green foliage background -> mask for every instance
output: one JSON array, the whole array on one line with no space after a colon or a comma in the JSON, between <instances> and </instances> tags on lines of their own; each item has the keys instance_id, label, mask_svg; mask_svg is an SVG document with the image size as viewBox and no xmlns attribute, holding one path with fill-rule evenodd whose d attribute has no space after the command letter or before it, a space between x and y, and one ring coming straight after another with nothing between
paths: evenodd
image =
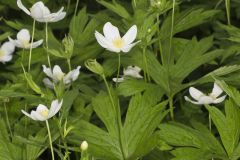
<instances>
[{"instance_id":1,"label":"green foliage background","mask_svg":"<svg viewBox=\"0 0 240 160\"><path fill-rule=\"evenodd\" d=\"M60 22L49 24L49 50L52 65L57 63L66 73L69 68L67 59L71 61L71 69L82 65L80 77L68 88L64 90L60 85L56 93L44 86L42 81L45 75L42 70L42 64L47 65L45 42L41 48L33 49L31 71L24 76L21 64L27 69L29 52L17 49L11 62L0 65L0 160L46 160L51 159L46 127L40 122L31 121L21 113L21 109L32 110L39 104L48 104L57 97L62 98L64 103L59 115L50 120L50 124L55 154L58 159L84 159L83 153L81 154L80 145L83 140L87 140L89 147L87 151L88 159L113 160L210 160L238 160L240 156L240 144L239 140L240 132L240 94L238 90L240 78L240 44L240 2L236 0L132 0L82 0L78 1L64 0L43 0L51 11L56 11L63 5L68 15ZM104 50L97 42L94 36L95 30L102 32L103 25L107 22L111 22L124 34L132 25L136 24L138 28L137 40L142 40L129 53L121 55L121 71L129 65L136 65L143 69L141 74L146 76L143 80L129 79L117 85L111 81L117 75L118 61L117 54ZM16 0L0 1L0 42L7 41L8 36L15 37L17 32L24 27L32 31L33 19L17 8ZM188 95L188 87L195 86L206 92L210 92L214 80L220 85L229 97L224 103L213 106L197 106L185 101L183 96ZM104 75L93 74L84 64L88 59L96 59L104 69ZM72 36L74 43L73 56L66 55L62 41L66 35ZM36 23L35 39L45 39L44 24ZM212 118L213 123L212 132L208 130L208 113ZM34 0L23 0L24 5L31 7L36 1Z\"/></svg>"}]
</instances>

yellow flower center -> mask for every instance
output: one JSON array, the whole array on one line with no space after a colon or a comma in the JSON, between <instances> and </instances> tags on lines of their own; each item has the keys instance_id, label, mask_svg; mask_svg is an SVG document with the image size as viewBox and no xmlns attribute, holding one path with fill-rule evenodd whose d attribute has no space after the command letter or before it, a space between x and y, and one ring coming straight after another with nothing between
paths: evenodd
<instances>
[{"instance_id":1,"label":"yellow flower center","mask_svg":"<svg viewBox=\"0 0 240 160\"><path fill-rule=\"evenodd\" d=\"M49 110L47 109L44 110L39 113L44 117L48 117L49 113Z\"/></svg>"},{"instance_id":2,"label":"yellow flower center","mask_svg":"<svg viewBox=\"0 0 240 160\"><path fill-rule=\"evenodd\" d=\"M116 38L118 39L114 39L113 42L114 47L119 48L119 49L123 47L124 43L124 40L121 38Z\"/></svg>"},{"instance_id":3,"label":"yellow flower center","mask_svg":"<svg viewBox=\"0 0 240 160\"><path fill-rule=\"evenodd\" d=\"M63 78L65 74L63 73L58 73L56 76L57 79L61 81Z\"/></svg>"},{"instance_id":4,"label":"yellow flower center","mask_svg":"<svg viewBox=\"0 0 240 160\"><path fill-rule=\"evenodd\" d=\"M24 47L24 48L28 48L30 44L29 41L23 40L22 39L22 43Z\"/></svg>"},{"instance_id":5,"label":"yellow flower center","mask_svg":"<svg viewBox=\"0 0 240 160\"><path fill-rule=\"evenodd\" d=\"M5 55L4 51L0 50L0 58L4 57Z\"/></svg>"}]
</instances>

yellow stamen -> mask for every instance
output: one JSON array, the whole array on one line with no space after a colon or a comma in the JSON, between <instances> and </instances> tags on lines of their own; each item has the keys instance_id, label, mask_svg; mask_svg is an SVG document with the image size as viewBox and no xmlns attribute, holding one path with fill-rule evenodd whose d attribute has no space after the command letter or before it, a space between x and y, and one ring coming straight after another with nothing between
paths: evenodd
<instances>
[{"instance_id":1,"label":"yellow stamen","mask_svg":"<svg viewBox=\"0 0 240 160\"><path fill-rule=\"evenodd\" d=\"M113 42L114 47L119 48L119 49L123 47L124 43L124 40L121 38L116 38L118 39L114 39Z\"/></svg>"},{"instance_id":2,"label":"yellow stamen","mask_svg":"<svg viewBox=\"0 0 240 160\"><path fill-rule=\"evenodd\" d=\"M65 74L63 73L58 73L56 76L56 77L58 80L62 80Z\"/></svg>"},{"instance_id":3,"label":"yellow stamen","mask_svg":"<svg viewBox=\"0 0 240 160\"><path fill-rule=\"evenodd\" d=\"M49 115L49 111L50 110L46 109L40 112L40 113L43 117L47 117Z\"/></svg>"},{"instance_id":4,"label":"yellow stamen","mask_svg":"<svg viewBox=\"0 0 240 160\"><path fill-rule=\"evenodd\" d=\"M24 47L24 48L28 48L30 45L29 41L23 40L22 39L22 43Z\"/></svg>"}]
</instances>

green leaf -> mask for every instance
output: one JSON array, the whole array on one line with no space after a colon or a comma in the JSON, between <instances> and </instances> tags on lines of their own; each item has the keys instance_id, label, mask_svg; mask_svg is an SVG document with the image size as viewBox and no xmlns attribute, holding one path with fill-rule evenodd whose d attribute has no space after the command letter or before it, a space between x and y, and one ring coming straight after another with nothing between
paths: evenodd
<instances>
[{"instance_id":1,"label":"green leaf","mask_svg":"<svg viewBox=\"0 0 240 160\"><path fill-rule=\"evenodd\" d=\"M240 113L239 109L233 101L231 99L225 102L225 112L226 116L218 109L217 108L208 106L207 108L212 119L214 123L217 128L224 146L229 156L231 156L233 153L236 146L238 145L240 132Z\"/></svg>"}]
</instances>

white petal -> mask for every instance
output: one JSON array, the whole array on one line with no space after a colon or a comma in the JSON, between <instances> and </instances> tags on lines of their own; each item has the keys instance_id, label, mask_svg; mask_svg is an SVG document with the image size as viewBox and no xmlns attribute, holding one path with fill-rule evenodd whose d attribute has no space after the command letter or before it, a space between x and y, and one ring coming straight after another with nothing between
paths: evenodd
<instances>
[{"instance_id":1,"label":"white petal","mask_svg":"<svg viewBox=\"0 0 240 160\"><path fill-rule=\"evenodd\" d=\"M53 78L53 74L50 68L48 68L44 65L42 65L43 69L43 71L48 77Z\"/></svg>"},{"instance_id":2,"label":"white petal","mask_svg":"<svg viewBox=\"0 0 240 160\"><path fill-rule=\"evenodd\" d=\"M37 21L41 22L45 22L44 16L46 16L50 14L50 12L48 8L43 4L44 3L40 1L36 3L35 3L30 10L31 13L30 13L33 18Z\"/></svg>"},{"instance_id":3,"label":"white petal","mask_svg":"<svg viewBox=\"0 0 240 160\"><path fill-rule=\"evenodd\" d=\"M15 49L15 45L11 42L7 41L9 42L5 42L1 47L1 50L6 54L12 54L13 53Z\"/></svg>"},{"instance_id":4,"label":"white petal","mask_svg":"<svg viewBox=\"0 0 240 160\"><path fill-rule=\"evenodd\" d=\"M107 49L106 47L107 50L112 52L119 53L121 52L121 49L119 48L117 48L112 45L110 45Z\"/></svg>"},{"instance_id":5,"label":"white petal","mask_svg":"<svg viewBox=\"0 0 240 160\"><path fill-rule=\"evenodd\" d=\"M199 99L199 103L204 104L210 104L214 102L214 99L212 97L208 96L201 96Z\"/></svg>"},{"instance_id":6,"label":"white petal","mask_svg":"<svg viewBox=\"0 0 240 160\"><path fill-rule=\"evenodd\" d=\"M12 39L11 37L8 37L9 41L13 44L16 46L14 47L23 48L24 48L23 43L22 45L21 41Z\"/></svg>"},{"instance_id":7,"label":"white petal","mask_svg":"<svg viewBox=\"0 0 240 160\"><path fill-rule=\"evenodd\" d=\"M36 110L37 113L41 113L43 111L48 110L48 109L45 105L39 104Z\"/></svg>"},{"instance_id":8,"label":"white petal","mask_svg":"<svg viewBox=\"0 0 240 160\"><path fill-rule=\"evenodd\" d=\"M37 112L35 111L31 111L31 117L32 117L39 121L44 121L48 119L48 118L43 116Z\"/></svg>"},{"instance_id":9,"label":"white petal","mask_svg":"<svg viewBox=\"0 0 240 160\"><path fill-rule=\"evenodd\" d=\"M29 42L30 40L30 34L28 30L27 29L23 29L19 31L17 35L17 39L25 42Z\"/></svg>"},{"instance_id":10,"label":"white petal","mask_svg":"<svg viewBox=\"0 0 240 160\"><path fill-rule=\"evenodd\" d=\"M113 78L112 80L117 83L120 83L124 81L124 78L122 77L120 78Z\"/></svg>"},{"instance_id":11,"label":"white petal","mask_svg":"<svg viewBox=\"0 0 240 160\"><path fill-rule=\"evenodd\" d=\"M63 101L62 99L60 102L58 100L54 100L53 102L52 100L51 107L49 113L49 118L53 117L54 115L58 113L58 111L61 109Z\"/></svg>"},{"instance_id":12,"label":"white petal","mask_svg":"<svg viewBox=\"0 0 240 160\"><path fill-rule=\"evenodd\" d=\"M186 96L184 96L185 100L194 104L199 105L203 105L201 103L194 101L193 101L189 98Z\"/></svg>"},{"instance_id":13,"label":"white petal","mask_svg":"<svg viewBox=\"0 0 240 160\"><path fill-rule=\"evenodd\" d=\"M21 110L22 113L28 117L34 120L36 120L36 118L31 116L30 114L23 110Z\"/></svg>"},{"instance_id":14,"label":"white petal","mask_svg":"<svg viewBox=\"0 0 240 160\"><path fill-rule=\"evenodd\" d=\"M59 11L55 13L52 13L48 15L45 15L44 18L45 18L47 22L56 22L61 20L66 16L66 12L63 12L64 7L61 7Z\"/></svg>"},{"instance_id":15,"label":"white petal","mask_svg":"<svg viewBox=\"0 0 240 160\"><path fill-rule=\"evenodd\" d=\"M200 91L197 89L193 87L190 87L189 90L189 92L193 99L197 100L198 102L200 98L200 97L205 95Z\"/></svg>"},{"instance_id":16,"label":"white petal","mask_svg":"<svg viewBox=\"0 0 240 160\"><path fill-rule=\"evenodd\" d=\"M13 56L10 54L9 55L5 55L0 57L0 62L4 63L7 62L11 61L11 60Z\"/></svg>"},{"instance_id":17,"label":"white petal","mask_svg":"<svg viewBox=\"0 0 240 160\"><path fill-rule=\"evenodd\" d=\"M126 70L125 68L123 72L124 74L124 76L129 76L135 78L143 78L139 73L141 69L139 71L139 67L136 68L131 66L128 66Z\"/></svg>"},{"instance_id":18,"label":"white petal","mask_svg":"<svg viewBox=\"0 0 240 160\"><path fill-rule=\"evenodd\" d=\"M221 93L224 91L216 84L218 83L214 83L214 86L211 94L210 95L216 98L221 95Z\"/></svg>"},{"instance_id":19,"label":"white petal","mask_svg":"<svg viewBox=\"0 0 240 160\"><path fill-rule=\"evenodd\" d=\"M95 36L97 40L97 41L101 46L105 48L109 48L110 44L110 42L101 34L99 32L95 31Z\"/></svg>"},{"instance_id":20,"label":"white petal","mask_svg":"<svg viewBox=\"0 0 240 160\"><path fill-rule=\"evenodd\" d=\"M226 95L223 96L215 100L214 101L213 103L215 104L220 103L224 101L226 97Z\"/></svg>"},{"instance_id":21,"label":"white petal","mask_svg":"<svg viewBox=\"0 0 240 160\"><path fill-rule=\"evenodd\" d=\"M66 17L66 12L62 12L62 13L57 14L59 15L54 15L50 21L48 22L57 22L63 19L64 19L65 15Z\"/></svg>"},{"instance_id":22,"label":"white petal","mask_svg":"<svg viewBox=\"0 0 240 160\"><path fill-rule=\"evenodd\" d=\"M126 44L130 44L136 39L137 33L137 26L135 25L133 25L127 32L123 37L123 39Z\"/></svg>"},{"instance_id":23,"label":"white petal","mask_svg":"<svg viewBox=\"0 0 240 160\"><path fill-rule=\"evenodd\" d=\"M78 66L77 69L75 69L71 71L65 76L64 77L64 84L68 84L72 82L73 81L75 81L78 77L80 73L80 70L81 66Z\"/></svg>"},{"instance_id":24,"label":"white petal","mask_svg":"<svg viewBox=\"0 0 240 160\"><path fill-rule=\"evenodd\" d=\"M130 51L134 46L140 42L141 41L137 41L137 42L130 44L126 44L120 49L125 53L126 53Z\"/></svg>"},{"instance_id":25,"label":"white petal","mask_svg":"<svg viewBox=\"0 0 240 160\"><path fill-rule=\"evenodd\" d=\"M17 4L20 9L23 10L26 14L30 15L30 11L22 4L21 0L17 0Z\"/></svg>"},{"instance_id":26,"label":"white petal","mask_svg":"<svg viewBox=\"0 0 240 160\"><path fill-rule=\"evenodd\" d=\"M56 81L61 81L63 78L64 74L61 69L60 66L56 65L55 65L53 69L53 79Z\"/></svg>"},{"instance_id":27,"label":"white petal","mask_svg":"<svg viewBox=\"0 0 240 160\"><path fill-rule=\"evenodd\" d=\"M104 35L108 41L113 41L114 39L121 38L120 35L118 28L114 26L109 22L108 22L104 25L103 29Z\"/></svg>"},{"instance_id":28,"label":"white petal","mask_svg":"<svg viewBox=\"0 0 240 160\"><path fill-rule=\"evenodd\" d=\"M43 42L42 38L41 40L37 41L32 43L32 48L36 48L42 44ZM31 45L31 43L29 46L30 49Z\"/></svg>"},{"instance_id":29,"label":"white petal","mask_svg":"<svg viewBox=\"0 0 240 160\"><path fill-rule=\"evenodd\" d=\"M54 85L52 81L51 82L48 78L44 78L43 81L44 84L49 88L54 89Z\"/></svg>"}]
</instances>

